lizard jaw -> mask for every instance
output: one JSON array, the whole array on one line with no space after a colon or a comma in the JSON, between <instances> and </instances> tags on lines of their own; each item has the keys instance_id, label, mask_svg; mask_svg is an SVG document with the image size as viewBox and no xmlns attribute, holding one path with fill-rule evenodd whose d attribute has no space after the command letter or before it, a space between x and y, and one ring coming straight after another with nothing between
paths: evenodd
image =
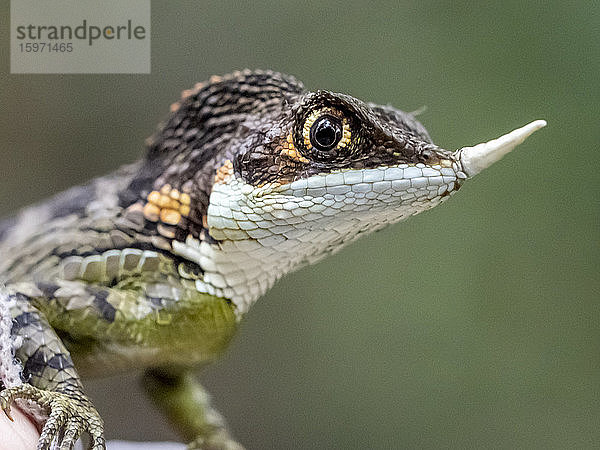
<instances>
[{"instance_id":1,"label":"lizard jaw","mask_svg":"<svg viewBox=\"0 0 600 450\"><path fill-rule=\"evenodd\" d=\"M463 170L469 177L472 177L499 160L537 130L546 126L546 120L536 120L520 128L514 130L496 139L470 147L465 147L455 152L454 154L457 160L461 162Z\"/></svg>"}]
</instances>

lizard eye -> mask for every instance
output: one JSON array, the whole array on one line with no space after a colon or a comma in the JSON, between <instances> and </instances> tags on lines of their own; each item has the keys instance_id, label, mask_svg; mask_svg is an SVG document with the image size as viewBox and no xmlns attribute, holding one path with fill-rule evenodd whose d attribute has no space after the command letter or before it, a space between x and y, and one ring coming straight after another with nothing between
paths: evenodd
<instances>
[{"instance_id":1,"label":"lizard eye","mask_svg":"<svg viewBox=\"0 0 600 450\"><path fill-rule=\"evenodd\" d=\"M353 146L352 139L351 122L349 118L340 111L330 107L313 110L303 121L299 139L302 143L307 156L318 161L328 161L344 159L348 157Z\"/></svg>"},{"instance_id":2,"label":"lizard eye","mask_svg":"<svg viewBox=\"0 0 600 450\"><path fill-rule=\"evenodd\" d=\"M343 135L343 127L341 121L337 118L330 115L323 115L314 122L310 128L310 144L316 149L320 151L328 151L336 147Z\"/></svg>"}]
</instances>

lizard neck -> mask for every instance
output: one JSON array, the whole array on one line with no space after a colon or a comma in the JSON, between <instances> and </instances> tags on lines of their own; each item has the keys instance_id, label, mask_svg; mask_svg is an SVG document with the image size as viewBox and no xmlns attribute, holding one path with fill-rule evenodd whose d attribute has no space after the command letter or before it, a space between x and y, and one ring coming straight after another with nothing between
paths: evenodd
<instances>
[{"instance_id":1,"label":"lizard neck","mask_svg":"<svg viewBox=\"0 0 600 450\"><path fill-rule=\"evenodd\" d=\"M439 166L427 167L416 165L403 164L388 168L366 169L362 171L340 171L283 184L276 183L254 186L246 183L231 171L213 185L207 215L207 225L212 241L201 241L191 238L183 242L174 243L173 252L197 263L203 273L202 279L196 283L199 290L232 300L242 314L282 276L305 265L311 264L341 249L361 236L429 209L444 201L459 187L462 180L461 176L442 175L446 169ZM380 181L387 175L396 175L398 171L406 171L407 179L398 180L397 193L391 189L392 181ZM413 174L423 175L411 182ZM347 184L339 184L339 178L343 178ZM329 181L336 181L334 186L328 187ZM373 201L374 195L380 201Z\"/></svg>"},{"instance_id":2,"label":"lizard neck","mask_svg":"<svg viewBox=\"0 0 600 450\"><path fill-rule=\"evenodd\" d=\"M141 163L135 163L123 167L110 175L98 178L85 185L72 188L42 203L24 209L16 215L0 224L0 253L3 257L0 261L0 276L5 283L25 278L43 279L55 275L54 270L65 257L78 254L86 255L105 250L123 247L134 240L129 231L132 225L130 218L122 217L123 209L120 204L120 195L127 187L134 175L139 169Z\"/></svg>"}]
</instances>

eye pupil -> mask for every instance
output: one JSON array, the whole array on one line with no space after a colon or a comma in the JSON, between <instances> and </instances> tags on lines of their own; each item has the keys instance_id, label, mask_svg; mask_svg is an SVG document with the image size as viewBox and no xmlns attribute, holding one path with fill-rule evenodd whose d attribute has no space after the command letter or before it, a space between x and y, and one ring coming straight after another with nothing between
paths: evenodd
<instances>
[{"instance_id":1,"label":"eye pupil","mask_svg":"<svg viewBox=\"0 0 600 450\"><path fill-rule=\"evenodd\" d=\"M342 126L340 120L332 116L326 115L316 120L314 124L311 126L310 135L311 145L317 149L317 150L326 151L333 149L340 142L342 135Z\"/></svg>"}]
</instances>

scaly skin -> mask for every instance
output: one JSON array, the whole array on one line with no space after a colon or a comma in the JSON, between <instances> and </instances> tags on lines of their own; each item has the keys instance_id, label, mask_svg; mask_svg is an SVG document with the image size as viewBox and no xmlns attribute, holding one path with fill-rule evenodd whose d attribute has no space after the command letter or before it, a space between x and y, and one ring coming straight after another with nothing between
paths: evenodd
<instances>
[{"instance_id":1,"label":"scaly skin","mask_svg":"<svg viewBox=\"0 0 600 450\"><path fill-rule=\"evenodd\" d=\"M22 365L23 386L6 387L0 394L0 407L9 415L12 401L19 398L35 401L48 415L37 448L46 450L54 439L61 448L70 448L83 432L91 436L90 448L104 449L103 422L82 388L80 375L99 375L134 369L145 369L144 383L150 396L194 449L241 449L231 437L221 416L210 405L208 395L191 374L191 369L211 362L226 348L248 308L285 273L318 260L364 234L436 206L460 188L464 181L501 156L542 124L537 122L504 138L499 152L486 145L451 153L434 145L422 125L411 115L390 107L367 104L349 96L325 91L307 92L297 80L278 73L245 71L211 79L183 93L181 100L171 106L171 115L148 142L147 158L81 187L74 188L0 223L0 295L0 315L12 316L11 343L16 358Z\"/></svg>"}]
</instances>

